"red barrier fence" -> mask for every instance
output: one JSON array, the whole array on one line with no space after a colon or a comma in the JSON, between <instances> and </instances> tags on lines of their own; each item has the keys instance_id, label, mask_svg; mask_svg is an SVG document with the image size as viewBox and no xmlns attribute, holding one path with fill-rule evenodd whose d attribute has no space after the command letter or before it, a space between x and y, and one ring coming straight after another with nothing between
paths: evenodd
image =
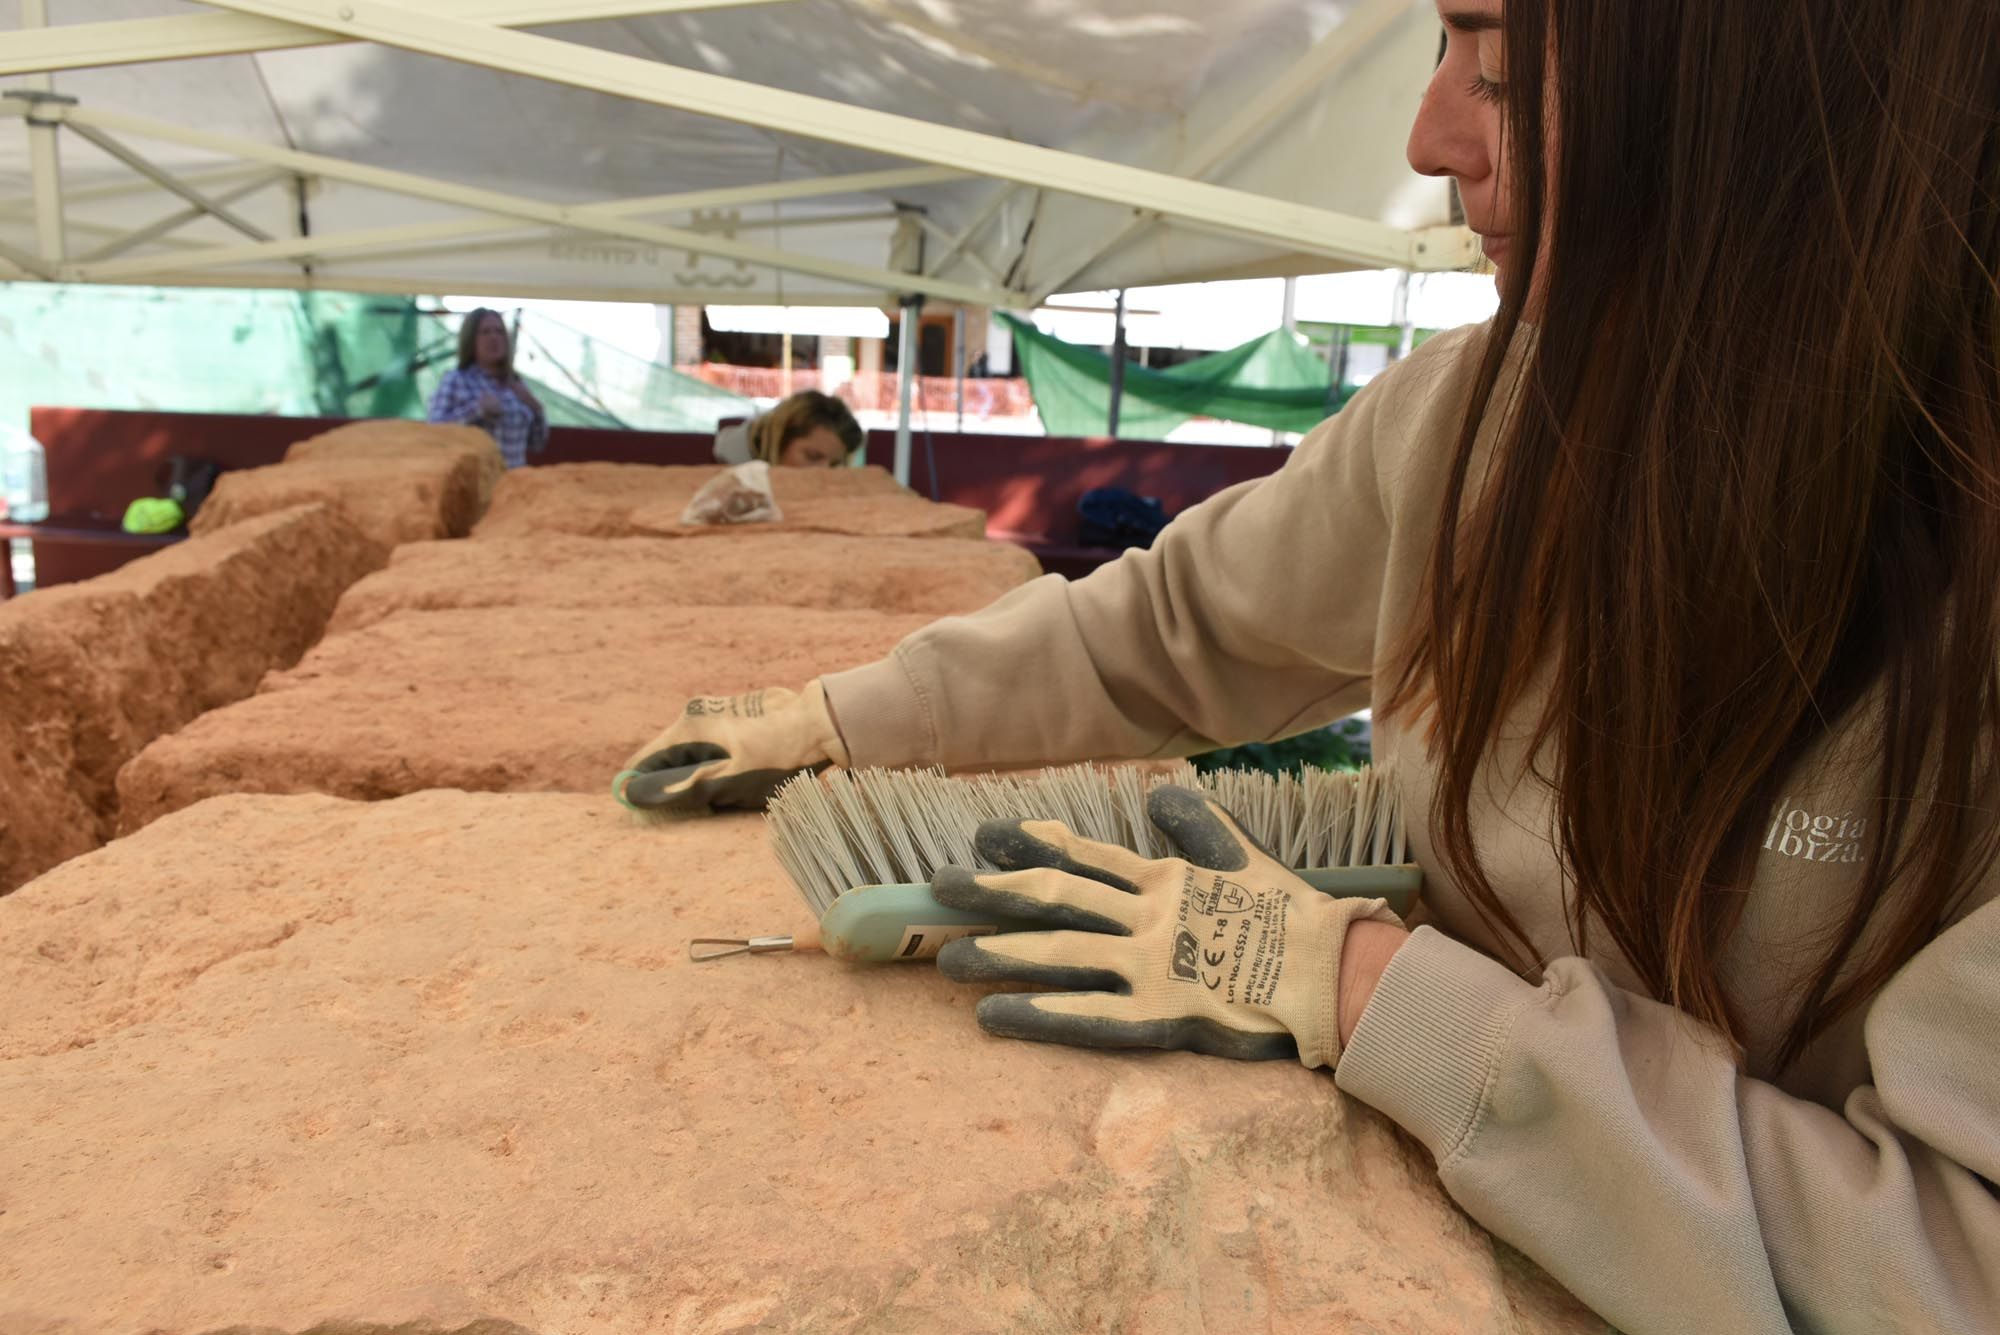
<instances>
[{"instance_id":1,"label":"red barrier fence","mask_svg":"<svg viewBox=\"0 0 2000 1335\"><path fill-rule=\"evenodd\" d=\"M1244 447L928 431L920 427L912 438L911 488L923 496L985 510L989 536L1025 545L1050 569L1077 576L1116 553L1079 545L1076 507L1085 490L1114 486L1160 499L1171 515L1232 484L1274 472L1291 453L1286 447ZM235 469L279 462L288 445L341 424L335 419L36 408L31 413L31 434L45 447L50 513L83 522L117 521L132 498L160 494L166 462L176 454L209 459ZM639 432L562 427L552 431L549 449L531 461L535 465L597 461L667 464L708 464L713 439L705 434ZM139 553L137 548L71 535L63 541L35 540L38 583L51 584L82 579L116 568ZM893 461L894 432L871 431L867 460L888 467Z\"/></svg>"},{"instance_id":2,"label":"red barrier fence","mask_svg":"<svg viewBox=\"0 0 2000 1335\"><path fill-rule=\"evenodd\" d=\"M783 369L706 363L682 369L707 383L745 397L772 399L794 392L824 387L820 370L801 368L792 371L789 391ZM967 377L963 382L966 419L983 420L995 417L1027 419L1035 414L1034 400L1025 379ZM899 380L893 372L857 372L835 385L831 392L857 411L899 412ZM960 382L954 378L920 376L913 385L913 404L921 412L956 414Z\"/></svg>"}]
</instances>

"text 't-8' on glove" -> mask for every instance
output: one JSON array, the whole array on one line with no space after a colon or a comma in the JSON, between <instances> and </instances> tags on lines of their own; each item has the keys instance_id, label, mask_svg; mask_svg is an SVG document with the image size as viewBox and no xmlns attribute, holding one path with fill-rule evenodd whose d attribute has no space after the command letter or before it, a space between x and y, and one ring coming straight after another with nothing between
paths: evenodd
<instances>
[{"instance_id":1,"label":"text 't-8' on glove","mask_svg":"<svg viewBox=\"0 0 2000 1335\"><path fill-rule=\"evenodd\" d=\"M716 808L762 808L776 789L795 774L848 763L848 753L834 723L820 681L814 680L801 692L770 688L730 697L697 697L687 702L679 719L635 754L613 781L613 795L625 806L646 816L704 812Z\"/></svg>"},{"instance_id":2,"label":"text 't-8' on glove","mask_svg":"<svg viewBox=\"0 0 2000 1335\"><path fill-rule=\"evenodd\" d=\"M975 846L1002 871L940 870L931 881L939 903L1044 924L1056 930L1008 933L953 941L938 956L942 973L963 982L1028 982L1062 991L988 995L977 1004L977 1020L987 1031L1004 1036L1106 1048L1171 1048L1241 1059L1296 1057L1309 1067L1333 1066L1339 1058L1339 965L1348 925L1359 920L1400 922L1381 899L1335 899L1310 887L1244 834L1230 812L1198 792L1169 785L1151 794L1147 814L1184 856L1158 860L1079 837L1057 821L992 820L979 827Z\"/></svg>"}]
</instances>

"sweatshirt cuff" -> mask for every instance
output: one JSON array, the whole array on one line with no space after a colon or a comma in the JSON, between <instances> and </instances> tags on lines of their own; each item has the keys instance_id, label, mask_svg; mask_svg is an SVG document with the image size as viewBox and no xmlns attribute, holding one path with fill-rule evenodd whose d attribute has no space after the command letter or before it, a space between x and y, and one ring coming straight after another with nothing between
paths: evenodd
<instances>
[{"instance_id":1,"label":"sweatshirt cuff","mask_svg":"<svg viewBox=\"0 0 2000 1335\"><path fill-rule=\"evenodd\" d=\"M1543 989L1524 981L1498 962L1428 927L1419 927L1392 958L1343 1053L1335 1074L1339 1088L1373 1106L1420 1139L1440 1163L1451 1157L1475 1127L1495 1068L1518 1016L1545 995Z\"/></svg>"},{"instance_id":2,"label":"sweatshirt cuff","mask_svg":"<svg viewBox=\"0 0 2000 1335\"><path fill-rule=\"evenodd\" d=\"M937 751L935 723L928 703L899 650L888 657L854 669L823 675L820 679L840 735L847 748L853 767L902 767L934 764Z\"/></svg>"}]
</instances>

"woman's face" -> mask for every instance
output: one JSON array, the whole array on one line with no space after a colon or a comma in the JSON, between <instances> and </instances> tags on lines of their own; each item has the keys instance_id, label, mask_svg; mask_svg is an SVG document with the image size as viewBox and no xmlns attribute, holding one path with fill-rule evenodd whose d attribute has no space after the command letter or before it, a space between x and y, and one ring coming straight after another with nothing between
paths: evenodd
<instances>
[{"instance_id":1,"label":"woman's face","mask_svg":"<svg viewBox=\"0 0 2000 1335\"><path fill-rule=\"evenodd\" d=\"M475 346L476 359L482 367L498 367L506 361L509 349L509 335L504 321L496 314L488 314L482 318L476 337Z\"/></svg>"},{"instance_id":2,"label":"woman's face","mask_svg":"<svg viewBox=\"0 0 2000 1335\"><path fill-rule=\"evenodd\" d=\"M1435 0L1446 29L1445 53L1431 80L1410 135L1406 153L1413 168L1424 175L1452 177L1457 183L1468 225L1480 235L1485 255L1503 274L1514 245L1514 214L1502 144L1505 66L1501 0Z\"/></svg>"},{"instance_id":3,"label":"woman's face","mask_svg":"<svg viewBox=\"0 0 2000 1335\"><path fill-rule=\"evenodd\" d=\"M833 429L819 424L806 433L790 440L781 447L777 464L786 467L832 467L841 463L845 454L845 446Z\"/></svg>"}]
</instances>

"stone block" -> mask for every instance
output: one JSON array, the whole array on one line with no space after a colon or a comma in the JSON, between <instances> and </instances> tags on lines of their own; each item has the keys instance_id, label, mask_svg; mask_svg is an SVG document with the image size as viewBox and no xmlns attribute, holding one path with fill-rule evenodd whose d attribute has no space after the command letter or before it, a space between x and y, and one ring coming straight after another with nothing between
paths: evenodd
<instances>
[{"instance_id":1,"label":"stone block","mask_svg":"<svg viewBox=\"0 0 2000 1335\"><path fill-rule=\"evenodd\" d=\"M284 456L286 462L307 462L331 459L425 459L443 455L471 458L478 474L477 513L483 515L491 500L495 486L506 470L496 442L482 429L467 425L432 424L401 419L383 419L353 422L291 445Z\"/></svg>"},{"instance_id":2,"label":"stone block","mask_svg":"<svg viewBox=\"0 0 2000 1335\"><path fill-rule=\"evenodd\" d=\"M303 504L325 503L338 509L369 538L388 548L409 542L466 536L481 516L482 464L472 453L439 450L427 454L373 457L345 455L310 458L252 469L225 472L189 525L190 534L207 534L266 513Z\"/></svg>"},{"instance_id":3,"label":"stone block","mask_svg":"<svg viewBox=\"0 0 2000 1335\"><path fill-rule=\"evenodd\" d=\"M596 796L428 792L386 803L238 796L207 802L55 870L0 904L0 1325L11 1331L97 1332L530 1330L1013 1335L1375 1332L1379 1335L1595 1335L1603 1326L1446 1199L1424 1152L1316 1071L1179 1054L1114 1054L986 1038L973 1025L975 995L919 963L854 969L808 953L690 964L689 937L787 928L804 914L749 816L637 827Z\"/></svg>"},{"instance_id":4,"label":"stone block","mask_svg":"<svg viewBox=\"0 0 2000 1335\"><path fill-rule=\"evenodd\" d=\"M410 544L397 549L387 567L348 589L336 611L328 633L357 629L401 611L480 607L524 607L791 606L825 610L858 609L939 616L974 611L1041 573L1034 556L1012 544L978 541L943 543L907 538L862 538L820 533L741 534L731 542L674 542L645 538L600 539L548 533L502 538Z\"/></svg>"},{"instance_id":5,"label":"stone block","mask_svg":"<svg viewBox=\"0 0 2000 1335\"><path fill-rule=\"evenodd\" d=\"M274 512L170 547L91 580L45 588L0 606L0 804L0 894L61 859L110 837L116 827L115 780L118 769L151 740L181 727L202 713L249 695L267 671L290 666L318 639L342 589L387 560L387 549L367 538L333 508L317 505Z\"/></svg>"},{"instance_id":6,"label":"stone block","mask_svg":"<svg viewBox=\"0 0 2000 1335\"><path fill-rule=\"evenodd\" d=\"M320 642L294 669L268 676L257 693L151 744L118 774L120 829L127 832L206 797L232 792L319 793L376 801L434 787L503 792L562 791L604 795L623 761L667 724L689 697L803 683L814 676L875 660L931 617L764 607L730 609L662 606L597 608L491 607L402 613Z\"/></svg>"},{"instance_id":7,"label":"stone block","mask_svg":"<svg viewBox=\"0 0 2000 1335\"><path fill-rule=\"evenodd\" d=\"M493 504L474 535L481 538L555 532L594 537L718 537L786 530L827 532L865 537L984 538L984 513L968 507L928 501L899 485L880 467L821 469L772 469L773 491L783 517L779 522L751 525L683 525L679 517L697 490L722 470L717 467L585 463L512 470L496 489Z\"/></svg>"}]
</instances>

